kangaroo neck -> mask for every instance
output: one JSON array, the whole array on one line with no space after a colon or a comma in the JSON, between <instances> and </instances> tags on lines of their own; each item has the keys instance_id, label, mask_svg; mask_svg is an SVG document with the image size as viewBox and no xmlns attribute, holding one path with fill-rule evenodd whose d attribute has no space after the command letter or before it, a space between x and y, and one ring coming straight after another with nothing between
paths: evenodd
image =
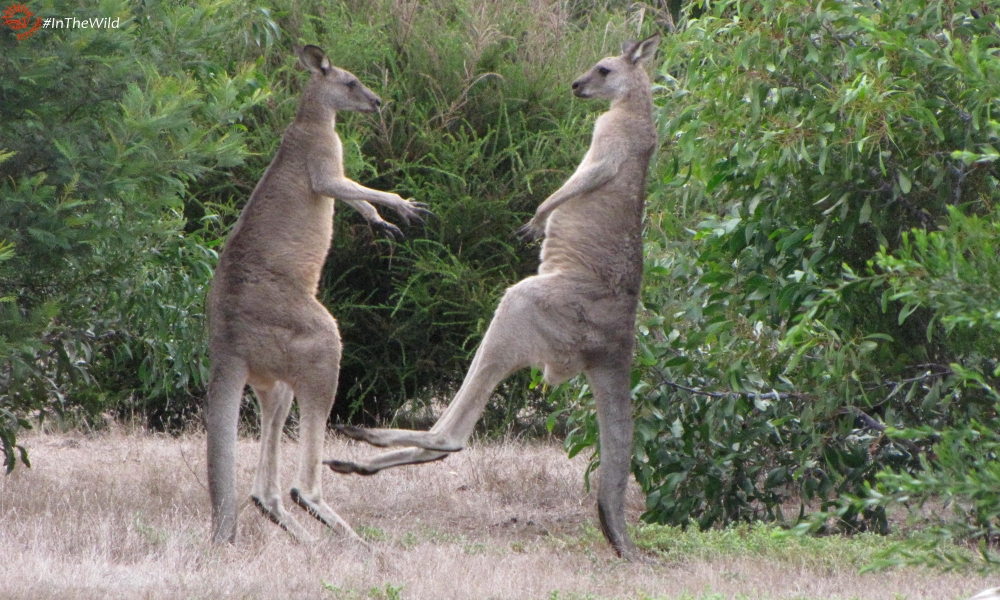
<instances>
[{"instance_id":1,"label":"kangaroo neck","mask_svg":"<svg viewBox=\"0 0 1000 600\"><path fill-rule=\"evenodd\" d=\"M307 89L304 94L295 118L296 123L314 123L326 125L334 128L336 120L336 110L323 103L311 90Z\"/></svg>"},{"instance_id":2,"label":"kangaroo neck","mask_svg":"<svg viewBox=\"0 0 1000 600\"><path fill-rule=\"evenodd\" d=\"M652 119L653 104L651 95L648 89L633 89L626 94L612 101L610 108L612 109L637 115L647 119Z\"/></svg>"},{"instance_id":3,"label":"kangaroo neck","mask_svg":"<svg viewBox=\"0 0 1000 600\"><path fill-rule=\"evenodd\" d=\"M294 120L298 124L317 124L334 128L336 123L336 111L332 110L319 111L309 110L303 110L301 107Z\"/></svg>"}]
</instances>

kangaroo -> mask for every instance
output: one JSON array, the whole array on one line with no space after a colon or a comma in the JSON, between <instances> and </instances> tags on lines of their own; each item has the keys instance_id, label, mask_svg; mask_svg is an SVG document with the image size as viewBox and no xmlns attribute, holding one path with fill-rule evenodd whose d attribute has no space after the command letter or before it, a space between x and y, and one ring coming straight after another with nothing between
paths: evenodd
<instances>
[{"instance_id":1,"label":"kangaroo","mask_svg":"<svg viewBox=\"0 0 1000 600\"><path fill-rule=\"evenodd\" d=\"M291 499L324 524L360 541L353 529L322 500L320 462L327 419L336 395L342 346L336 321L316 298L320 274L331 243L335 197L359 211L369 223L394 237L401 237L400 229L382 219L370 202L392 207L405 221L420 220L426 206L395 194L368 189L344 176L341 141L335 130L336 110L376 112L382 100L349 72L332 66L321 48L307 44L297 52L301 62L311 73L294 120L285 132L278 151L255 188L227 240L208 293L210 377L204 415L207 432L208 479L212 506L212 529L214 542L235 542L237 524L236 449L239 410L245 384L251 385L260 404L261 451L250 498L262 513L301 542L312 537L282 506L278 476L280 437L294 397L300 406L300 452L297 483L290 491Z\"/></svg>"},{"instance_id":2,"label":"kangaroo","mask_svg":"<svg viewBox=\"0 0 1000 600\"><path fill-rule=\"evenodd\" d=\"M643 271L642 228L647 167L657 143L650 81L642 65L652 59L661 38L658 34L638 42L625 42L620 56L603 59L571 85L576 97L611 100L611 109L597 119L590 148L573 175L538 207L534 216L521 230L525 235L545 234L538 273L507 289L454 400L429 432L338 426L339 432L380 447L406 446L360 462L324 461L335 472L369 475L389 467L441 459L465 446L494 388L513 371L529 366L543 367L545 381L554 386L582 372L589 380L596 402L600 439L598 511L603 533L618 555L630 560L640 558L626 528L624 499L632 455L633 425L630 390L635 318Z\"/></svg>"}]
</instances>

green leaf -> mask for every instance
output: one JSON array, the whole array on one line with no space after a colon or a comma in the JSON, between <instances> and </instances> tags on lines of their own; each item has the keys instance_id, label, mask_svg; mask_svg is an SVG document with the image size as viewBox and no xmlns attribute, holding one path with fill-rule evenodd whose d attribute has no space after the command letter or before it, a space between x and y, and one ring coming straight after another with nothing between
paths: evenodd
<instances>
[{"instance_id":1,"label":"green leaf","mask_svg":"<svg viewBox=\"0 0 1000 600\"><path fill-rule=\"evenodd\" d=\"M912 187L910 179L901 171L898 174L899 183L901 191L905 194L910 193Z\"/></svg>"},{"instance_id":2,"label":"green leaf","mask_svg":"<svg viewBox=\"0 0 1000 600\"><path fill-rule=\"evenodd\" d=\"M860 225L861 224L869 223L871 215L872 209L870 198L866 198L859 213L858 221Z\"/></svg>"}]
</instances>

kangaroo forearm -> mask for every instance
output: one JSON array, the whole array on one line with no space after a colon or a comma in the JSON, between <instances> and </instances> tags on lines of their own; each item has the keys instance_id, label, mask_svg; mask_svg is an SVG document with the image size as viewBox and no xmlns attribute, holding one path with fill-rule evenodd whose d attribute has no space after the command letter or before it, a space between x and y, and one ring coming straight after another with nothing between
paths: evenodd
<instances>
[{"instance_id":1,"label":"kangaroo forearm","mask_svg":"<svg viewBox=\"0 0 1000 600\"><path fill-rule=\"evenodd\" d=\"M364 217L367 222L374 223L381 222L383 220L375 208L370 203L363 200L345 199L340 199L350 206Z\"/></svg>"},{"instance_id":2,"label":"kangaroo forearm","mask_svg":"<svg viewBox=\"0 0 1000 600\"><path fill-rule=\"evenodd\" d=\"M561 205L574 198L588 193L597 189L612 179L618 170L618 166L607 162L593 163L577 170L564 185L546 199L536 210L536 218L541 220L547 218L549 214Z\"/></svg>"},{"instance_id":3,"label":"kangaroo forearm","mask_svg":"<svg viewBox=\"0 0 1000 600\"><path fill-rule=\"evenodd\" d=\"M575 195L566 191L566 185L558 190L547 198L536 210L535 215L535 220L543 221L557 208Z\"/></svg>"},{"instance_id":4,"label":"kangaroo forearm","mask_svg":"<svg viewBox=\"0 0 1000 600\"><path fill-rule=\"evenodd\" d=\"M370 203L387 206L399 214L408 225L413 221L422 221L422 214L429 214L424 204L402 198L399 194L383 192L365 187L353 181L343 177L327 177L319 176L313 178L313 188L314 192L342 201L350 205L360 212L372 224L387 224ZM403 234L393 225L392 232L401 236Z\"/></svg>"},{"instance_id":5,"label":"kangaroo forearm","mask_svg":"<svg viewBox=\"0 0 1000 600\"><path fill-rule=\"evenodd\" d=\"M323 195L347 202L356 201L361 201L392 205L396 203L396 195L368 188L346 178L333 178L323 180L314 185L315 191Z\"/></svg>"}]
</instances>

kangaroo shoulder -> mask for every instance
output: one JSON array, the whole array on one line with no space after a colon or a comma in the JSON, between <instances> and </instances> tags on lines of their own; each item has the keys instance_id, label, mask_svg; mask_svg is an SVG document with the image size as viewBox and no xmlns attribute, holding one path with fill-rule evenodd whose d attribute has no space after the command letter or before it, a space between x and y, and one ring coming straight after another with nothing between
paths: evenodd
<instances>
[{"instance_id":1,"label":"kangaroo shoulder","mask_svg":"<svg viewBox=\"0 0 1000 600\"><path fill-rule=\"evenodd\" d=\"M341 164L342 150L342 145L339 137L334 129L304 127L293 123L286 131L281 144L280 152L284 153L289 162L304 164L321 165L325 168L336 168Z\"/></svg>"}]
</instances>

